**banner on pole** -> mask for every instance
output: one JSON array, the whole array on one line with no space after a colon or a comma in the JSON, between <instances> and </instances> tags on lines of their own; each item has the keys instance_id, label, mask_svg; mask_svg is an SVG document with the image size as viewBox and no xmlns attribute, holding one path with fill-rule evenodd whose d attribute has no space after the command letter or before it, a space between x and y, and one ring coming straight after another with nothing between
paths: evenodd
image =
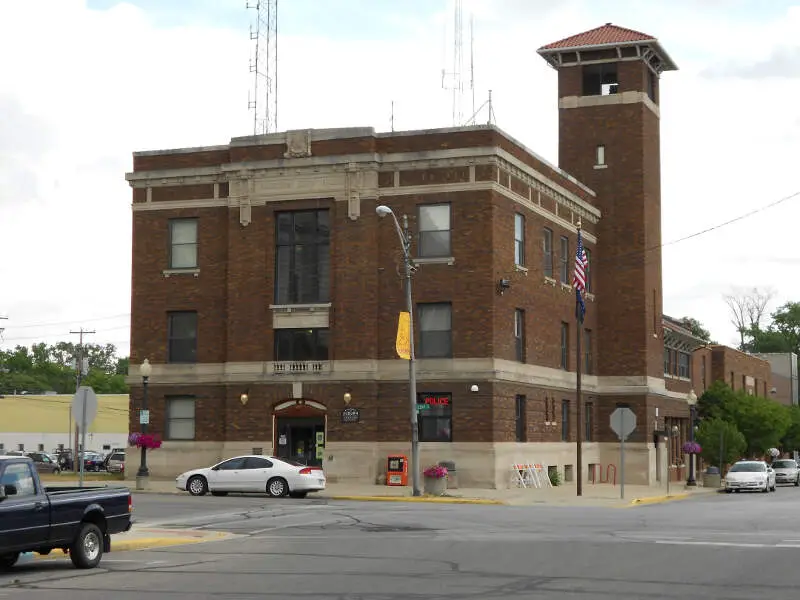
<instances>
[{"instance_id":1,"label":"banner on pole","mask_svg":"<svg viewBox=\"0 0 800 600\"><path fill-rule=\"evenodd\" d=\"M410 314L407 312L400 312L399 317L396 341L396 352L401 359L410 360Z\"/></svg>"}]
</instances>

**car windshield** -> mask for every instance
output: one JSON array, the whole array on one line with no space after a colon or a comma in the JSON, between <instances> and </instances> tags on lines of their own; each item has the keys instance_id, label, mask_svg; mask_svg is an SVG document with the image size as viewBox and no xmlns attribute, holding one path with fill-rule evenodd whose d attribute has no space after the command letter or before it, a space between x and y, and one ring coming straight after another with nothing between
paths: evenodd
<instances>
[{"instance_id":1,"label":"car windshield","mask_svg":"<svg viewBox=\"0 0 800 600\"><path fill-rule=\"evenodd\" d=\"M730 472L763 472L765 469L765 465L758 463L738 463L731 466Z\"/></svg>"},{"instance_id":2,"label":"car windshield","mask_svg":"<svg viewBox=\"0 0 800 600\"><path fill-rule=\"evenodd\" d=\"M797 468L797 463L793 460L780 460L773 463L773 468Z\"/></svg>"}]
</instances>

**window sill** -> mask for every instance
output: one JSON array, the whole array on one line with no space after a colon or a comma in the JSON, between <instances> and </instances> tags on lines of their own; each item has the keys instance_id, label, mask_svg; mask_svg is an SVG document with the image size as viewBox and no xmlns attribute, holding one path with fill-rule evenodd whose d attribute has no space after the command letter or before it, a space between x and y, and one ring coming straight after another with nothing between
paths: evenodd
<instances>
[{"instance_id":1,"label":"window sill","mask_svg":"<svg viewBox=\"0 0 800 600\"><path fill-rule=\"evenodd\" d=\"M271 305L269 307L273 313L273 329L293 329L297 328L308 329L325 329L329 328L330 322L330 317L331 303L316 303L311 304Z\"/></svg>"},{"instance_id":2,"label":"window sill","mask_svg":"<svg viewBox=\"0 0 800 600\"><path fill-rule=\"evenodd\" d=\"M299 312L308 312L329 311L333 303L328 302L328 303L296 304L272 304L268 307L275 312L282 312L286 313Z\"/></svg>"},{"instance_id":3,"label":"window sill","mask_svg":"<svg viewBox=\"0 0 800 600\"><path fill-rule=\"evenodd\" d=\"M200 272L200 268L189 268L185 269L166 269L162 271L162 275L166 278L168 278L174 275L193 275L194 277L198 277Z\"/></svg>"},{"instance_id":4,"label":"window sill","mask_svg":"<svg viewBox=\"0 0 800 600\"><path fill-rule=\"evenodd\" d=\"M451 256L452 257L422 257L414 258L412 262L414 265L437 264L446 264L451 267L455 262L455 258Z\"/></svg>"},{"instance_id":5,"label":"window sill","mask_svg":"<svg viewBox=\"0 0 800 600\"><path fill-rule=\"evenodd\" d=\"M562 282L561 281L560 286L563 292L564 291L569 292L573 290L574 288L568 284Z\"/></svg>"},{"instance_id":6,"label":"window sill","mask_svg":"<svg viewBox=\"0 0 800 600\"><path fill-rule=\"evenodd\" d=\"M520 272L526 275L527 276L529 269L523 265L515 264L514 267L515 272Z\"/></svg>"},{"instance_id":7,"label":"window sill","mask_svg":"<svg viewBox=\"0 0 800 600\"><path fill-rule=\"evenodd\" d=\"M607 169L609 165L605 164L598 164L593 167L596 170L600 170Z\"/></svg>"},{"instance_id":8,"label":"window sill","mask_svg":"<svg viewBox=\"0 0 800 600\"><path fill-rule=\"evenodd\" d=\"M544 283L547 284L551 285L555 287L556 283L556 280L550 277L546 276L544 278Z\"/></svg>"}]
</instances>

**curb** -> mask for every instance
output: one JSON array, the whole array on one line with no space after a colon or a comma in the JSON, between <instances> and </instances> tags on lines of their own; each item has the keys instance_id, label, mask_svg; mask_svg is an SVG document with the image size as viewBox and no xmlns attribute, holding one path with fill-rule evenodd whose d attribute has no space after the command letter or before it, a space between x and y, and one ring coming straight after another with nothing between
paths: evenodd
<instances>
[{"instance_id":1,"label":"curb","mask_svg":"<svg viewBox=\"0 0 800 600\"><path fill-rule=\"evenodd\" d=\"M628 506L637 506L642 505L657 504L686 499L692 496L694 494L687 492L682 493L660 496L633 499Z\"/></svg>"},{"instance_id":2,"label":"curb","mask_svg":"<svg viewBox=\"0 0 800 600\"><path fill-rule=\"evenodd\" d=\"M505 505L508 503L498 500L432 496L411 496L407 497L403 496L356 496L358 495L346 496L323 496L329 500L352 501L400 502L419 503L469 504L478 505Z\"/></svg>"},{"instance_id":3,"label":"curb","mask_svg":"<svg viewBox=\"0 0 800 600\"><path fill-rule=\"evenodd\" d=\"M211 535L206 535L202 537L152 537L115 541L112 537L111 552L115 553L120 552L143 550L183 545L195 544L214 541L218 541L232 537L228 534L223 532L216 532ZM41 560L65 558L69 555L59 550L53 550L49 555L41 555L33 553L32 559Z\"/></svg>"}]
</instances>

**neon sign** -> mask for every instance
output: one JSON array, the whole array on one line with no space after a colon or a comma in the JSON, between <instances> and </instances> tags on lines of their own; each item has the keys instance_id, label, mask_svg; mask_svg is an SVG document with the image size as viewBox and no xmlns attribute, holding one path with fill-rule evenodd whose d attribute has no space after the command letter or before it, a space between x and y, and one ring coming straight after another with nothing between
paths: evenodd
<instances>
[{"instance_id":1,"label":"neon sign","mask_svg":"<svg viewBox=\"0 0 800 600\"><path fill-rule=\"evenodd\" d=\"M451 404L451 394L424 394L417 397L417 404L421 404L428 407L441 406L449 407Z\"/></svg>"}]
</instances>

